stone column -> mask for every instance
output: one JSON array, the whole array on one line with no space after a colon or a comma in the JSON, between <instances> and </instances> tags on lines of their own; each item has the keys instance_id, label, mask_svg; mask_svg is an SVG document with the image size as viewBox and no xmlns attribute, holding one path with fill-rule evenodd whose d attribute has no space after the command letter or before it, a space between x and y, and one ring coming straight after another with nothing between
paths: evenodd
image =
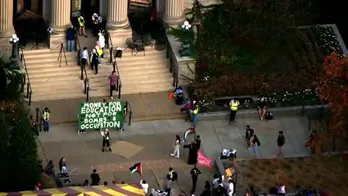
<instances>
[{"instance_id":1,"label":"stone column","mask_svg":"<svg viewBox=\"0 0 348 196\"><path fill-rule=\"evenodd\" d=\"M51 0L51 15L50 22L51 20L51 25L54 29L54 32L51 34L50 39L50 49L60 49L58 48L61 43L63 43L65 47L66 43L66 38L65 33L66 35L66 30L69 26L70 25L71 5L71 0Z\"/></svg>"},{"instance_id":2,"label":"stone column","mask_svg":"<svg viewBox=\"0 0 348 196\"><path fill-rule=\"evenodd\" d=\"M103 17L103 19L107 19L108 7L108 1L102 0L100 0L99 3L99 15Z\"/></svg>"},{"instance_id":3,"label":"stone column","mask_svg":"<svg viewBox=\"0 0 348 196\"><path fill-rule=\"evenodd\" d=\"M185 20L184 10L185 8L184 0L166 0L165 10L164 17L164 21L170 26L174 26L181 25Z\"/></svg>"},{"instance_id":4,"label":"stone column","mask_svg":"<svg viewBox=\"0 0 348 196\"><path fill-rule=\"evenodd\" d=\"M125 28L129 26L128 15L128 0L108 0L108 9L107 26L109 29L114 30Z\"/></svg>"},{"instance_id":5,"label":"stone column","mask_svg":"<svg viewBox=\"0 0 348 196\"><path fill-rule=\"evenodd\" d=\"M13 0L1 0L0 7L0 47L6 47L10 46L9 39L12 35L14 33L13 20Z\"/></svg>"}]
</instances>

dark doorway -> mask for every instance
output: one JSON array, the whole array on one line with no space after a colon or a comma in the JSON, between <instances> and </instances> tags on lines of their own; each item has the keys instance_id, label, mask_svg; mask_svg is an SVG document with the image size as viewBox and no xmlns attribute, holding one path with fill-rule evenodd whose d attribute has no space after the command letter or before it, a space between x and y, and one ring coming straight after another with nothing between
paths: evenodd
<instances>
[{"instance_id":1,"label":"dark doorway","mask_svg":"<svg viewBox=\"0 0 348 196\"><path fill-rule=\"evenodd\" d=\"M99 1L101 0L82 0L81 3L81 13L84 18L85 18L87 25L91 24L91 18L93 14L94 13L98 13L99 11Z\"/></svg>"}]
</instances>

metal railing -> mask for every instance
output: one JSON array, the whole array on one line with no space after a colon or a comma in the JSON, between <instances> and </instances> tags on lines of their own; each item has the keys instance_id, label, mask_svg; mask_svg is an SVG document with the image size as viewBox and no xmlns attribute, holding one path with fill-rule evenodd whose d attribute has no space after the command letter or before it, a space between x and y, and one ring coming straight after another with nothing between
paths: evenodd
<instances>
[{"instance_id":1,"label":"metal railing","mask_svg":"<svg viewBox=\"0 0 348 196\"><path fill-rule=\"evenodd\" d=\"M28 100L28 104L30 107L31 103L32 93L33 93L30 80L29 75L28 73L25 59L23 50L20 46L21 55L20 53L20 59L24 67L25 71L25 76L22 87L22 91L24 94L24 87L25 83L27 85L26 88L26 97Z\"/></svg>"},{"instance_id":2,"label":"metal railing","mask_svg":"<svg viewBox=\"0 0 348 196\"><path fill-rule=\"evenodd\" d=\"M109 32L107 32L108 45L110 54L109 61L112 65L113 67L113 71L116 71L117 75L117 84L116 89L118 92L118 99L121 99L122 91L122 84L120 75L118 67L116 60L116 58L114 54L114 50L113 46L112 39Z\"/></svg>"},{"instance_id":3,"label":"metal railing","mask_svg":"<svg viewBox=\"0 0 348 196\"><path fill-rule=\"evenodd\" d=\"M80 43L78 35L78 32L76 32L76 34L75 41L78 55L77 58L78 64L80 67L80 79L83 80L84 80L84 88L83 92L86 96L86 100L88 103L89 99L89 96L90 86L88 74L86 68L86 66L82 65L80 61L81 53L82 49Z\"/></svg>"},{"instance_id":4,"label":"metal railing","mask_svg":"<svg viewBox=\"0 0 348 196\"><path fill-rule=\"evenodd\" d=\"M131 105L127 100L126 103L126 107L125 107L127 111L126 115L128 115L128 125L130 126L131 125L132 117L132 110Z\"/></svg>"},{"instance_id":5,"label":"metal railing","mask_svg":"<svg viewBox=\"0 0 348 196\"><path fill-rule=\"evenodd\" d=\"M173 79L172 86L176 88L178 87L179 79L178 69L179 67L177 61L175 59L175 55L172 49L167 36L165 36L165 41L167 52L167 59L169 59L170 63L169 70L172 75Z\"/></svg>"}]
</instances>

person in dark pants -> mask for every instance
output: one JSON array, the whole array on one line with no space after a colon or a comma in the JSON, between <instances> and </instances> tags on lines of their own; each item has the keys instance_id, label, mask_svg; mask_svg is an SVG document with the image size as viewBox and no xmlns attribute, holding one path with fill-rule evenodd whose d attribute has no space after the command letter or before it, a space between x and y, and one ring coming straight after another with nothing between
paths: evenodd
<instances>
[{"instance_id":1,"label":"person in dark pants","mask_svg":"<svg viewBox=\"0 0 348 196\"><path fill-rule=\"evenodd\" d=\"M192 188L191 192L193 193L195 192L197 183L198 177L201 173L201 172L197 167L197 165L194 165L194 166L191 170L190 172L192 180Z\"/></svg>"},{"instance_id":2,"label":"person in dark pants","mask_svg":"<svg viewBox=\"0 0 348 196\"><path fill-rule=\"evenodd\" d=\"M71 52L75 50L75 32L76 32L74 28L72 27L71 27L67 29L67 49L70 53Z\"/></svg>"},{"instance_id":3,"label":"person in dark pants","mask_svg":"<svg viewBox=\"0 0 348 196\"><path fill-rule=\"evenodd\" d=\"M195 141L197 150L199 150L201 145L201 142L200 135L197 135Z\"/></svg>"},{"instance_id":4,"label":"person in dark pants","mask_svg":"<svg viewBox=\"0 0 348 196\"><path fill-rule=\"evenodd\" d=\"M171 189L173 185L173 181L171 180L171 176L168 174L166 177L165 181L164 182L164 187L163 185L164 190L167 194L167 196L170 196L171 192Z\"/></svg>"},{"instance_id":5,"label":"person in dark pants","mask_svg":"<svg viewBox=\"0 0 348 196\"><path fill-rule=\"evenodd\" d=\"M43 123L43 128L45 132L48 132L50 127L50 111L47 106L46 108L45 106L45 108L42 113Z\"/></svg>"},{"instance_id":6,"label":"person in dark pants","mask_svg":"<svg viewBox=\"0 0 348 196\"><path fill-rule=\"evenodd\" d=\"M96 186L99 185L101 179L100 178L99 174L98 174L96 169L93 169L93 172L90 177L91 177L92 183L91 184L92 186Z\"/></svg>"},{"instance_id":7,"label":"person in dark pants","mask_svg":"<svg viewBox=\"0 0 348 196\"><path fill-rule=\"evenodd\" d=\"M211 196L212 195L211 186L209 182L210 181L206 181L205 183L204 190L201 194L201 196Z\"/></svg>"},{"instance_id":8,"label":"person in dark pants","mask_svg":"<svg viewBox=\"0 0 348 196\"><path fill-rule=\"evenodd\" d=\"M112 149L110 147L110 134L108 130L109 129L105 129L105 130L101 132L101 133L103 137L102 148L103 146L102 151L102 152L107 151L112 152ZM106 147L108 148L105 148Z\"/></svg>"},{"instance_id":9,"label":"person in dark pants","mask_svg":"<svg viewBox=\"0 0 348 196\"><path fill-rule=\"evenodd\" d=\"M230 102L229 104L230 108L230 113L229 124L232 124L230 123L235 122L235 117L238 110L238 107L240 103L239 102L239 101L233 98Z\"/></svg>"},{"instance_id":10,"label":"person in dark pants","mask_svg":"<svg viewBox=\"0 0 348 196\"><path fill-rule=\"evenodd\" d=\"M90 55L90 59L91 69L94 70L95 70L95 74L98 74L98 69L99 61L98 56L95 49L93 49Z\"/></svg>"}]
</instances>

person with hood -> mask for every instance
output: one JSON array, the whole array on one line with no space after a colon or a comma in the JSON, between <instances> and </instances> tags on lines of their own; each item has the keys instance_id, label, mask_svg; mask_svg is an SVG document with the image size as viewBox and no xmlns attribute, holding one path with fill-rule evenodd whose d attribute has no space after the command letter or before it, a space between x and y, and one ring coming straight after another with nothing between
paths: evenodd
<instances>
[{"instance_id":1,"label":"person with hood","mask_svg":"<svg viewBox=\"0 0 348 196\"><path fill-rule=\"evenodd\" d=\"M99 65L98 54L97 54L95 49L93 49L90 55L90 61L91 69L94 70L95 70L95 74L98 74L98 67Z\"/></svg>"},{"instance_id":2,"label":"person with hood","mask_svg":"<svg viewBox=\"0 0 348 196\"><path fill-rule=\"evenodd\" d=\"M98 33L98 40L101 50L104 52L105 44L105 38L103 34L102 33ZM101 55L101 59L103 59L104 55L104 54L103 52Z\"/></svg>"}]
</instances>

